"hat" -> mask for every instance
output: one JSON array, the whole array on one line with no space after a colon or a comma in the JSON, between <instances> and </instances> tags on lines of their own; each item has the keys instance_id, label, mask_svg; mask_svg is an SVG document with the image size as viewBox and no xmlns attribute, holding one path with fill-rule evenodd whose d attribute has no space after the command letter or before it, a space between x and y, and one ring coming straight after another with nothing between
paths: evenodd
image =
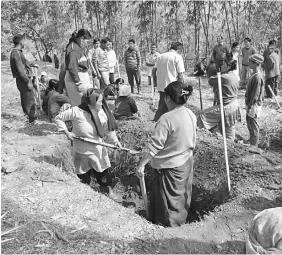
<instances>
[{"instance_id":1,"label":"hat","mask_svg":"<svg viewBox=\"0 0 282 255\"><path fill-rule=\"evenodd\" d=\"M130 86L126 85L121 85L119 88L119 96L128 96L130 94L131 90Z\"/></svg>"},{"instance_id":2,"label":"hat","mask_svg":"<svg viewBox=\"0 0 282 255\"><path fill-rule=\"evenodd\" d=\"M43 71L42 73L41 71L41 76L47 76L47 73Z\"/></svg>"},{"instance_id":3,"label":"hat","mask_svg":"<svg viewBox=\"0 0 282 255\"><path fill-rule=\"evenodd\" d=\"M15 45L20 44L18 43L24 39L24 35L18 34L13 37L13 42Z\"/></svg>"},{"instance_id":4,"label":"hat","mask_svg":"<svg viewBox=\"0 0 282 255\"><path fill-rule=\"evenodd\" d=\"M264 60L264 57L262 55L258 54L254 54L250 56L249 59L250 60L258 64L262 64Z\"/></svg>"}]
</instances>

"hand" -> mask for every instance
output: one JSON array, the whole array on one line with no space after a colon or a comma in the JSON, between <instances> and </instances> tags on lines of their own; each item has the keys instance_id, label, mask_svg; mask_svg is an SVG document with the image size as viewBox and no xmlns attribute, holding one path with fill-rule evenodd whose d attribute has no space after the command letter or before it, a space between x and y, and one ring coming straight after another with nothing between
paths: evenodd
<instances>
[{"instance_id":1,"label":"hand","mask_svg":"<svg viewBox=\"0 0 282 255\"><path fill-rule=\"evenodd\" d=\"M76 82L75 84L76 84L77 91L80 92L79 86L83 83L79 82Z\"/></svg>"},{"instance_id":2,"label":"hand","mask_svg":"<svg viewBox=\"0 0 282 255\"><path fill-rule=\"evenodd\" d=\"M30 92L33 88L34 87L32 82L30 79L27 85L29 91L30 89Z\"/></svg>"},{"instance_id":3,"label":"hand","mask_svg":"<svg viewBox=\"0 0 282 255\"><path fill-rule=\"evenodd\" d=\"M117 141L113 144L116 146L120 148L123 148L120 142L118 141Z\"/></svg>"},{"instance_id":4,"label":"hand","mask_svg":"<svg viewBox=\"0 0 282 255\"><path fill-rule=\"evenodd\" d=\"M136 173L138 178L142 178L144 175L145 166L139 164L136 169Z\"/></svg>"},{"instance_id":5,"label":"hand","mask_svg":"<svg viewBox=\"0 0 282 255\"><path fill-rule=\"evenodd\" d=\"M99 79L103 78L102 77L100 73L97 73L97 78Z\"/></svg>"},{"instance_id":6,"label":"hand","mask_svg":"<svg viewBox=\"0 0 282 255\"><path fill-rule=\"evenodd\" d=\"M73 139L74 141L75 135L75 134L71 132L67 132L69 131L65 132L66 135L68 139L72 141Z\"/></svg>"}]
</instances>

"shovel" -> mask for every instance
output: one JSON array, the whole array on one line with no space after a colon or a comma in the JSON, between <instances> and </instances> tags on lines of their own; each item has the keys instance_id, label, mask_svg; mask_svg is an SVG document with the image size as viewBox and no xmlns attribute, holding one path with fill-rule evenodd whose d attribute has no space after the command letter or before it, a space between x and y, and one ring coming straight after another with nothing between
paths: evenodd
<instances>
[{"instance_id":1,"label":"shovel","mask_svg":"<svg viewBox=\"0 0 282 255\"><path fill-rule=\"evenodd\" d=\"M122 150L130 153L131 154L136 155L134 154L139 154L140 152L141 151L137 151L126 148L121 148L117 146L107 143L97 141L93 139L81 137L76 137L74 138L85 142L86 142L98 145L104 146L109 148Z\"/></svg>"},{"instance_id":2,"label":"shovel","mask_svg":"<svg viewBox=\"0 0 282 255\"><path fill-rule=\"evenodd\" d=\"M140 182L141 190L144 203L146 212L147 220L149 216L149 206L147 194L146 189L144 176L141 176L143 177L139 178Z\"/></svg>"}]
</instances>

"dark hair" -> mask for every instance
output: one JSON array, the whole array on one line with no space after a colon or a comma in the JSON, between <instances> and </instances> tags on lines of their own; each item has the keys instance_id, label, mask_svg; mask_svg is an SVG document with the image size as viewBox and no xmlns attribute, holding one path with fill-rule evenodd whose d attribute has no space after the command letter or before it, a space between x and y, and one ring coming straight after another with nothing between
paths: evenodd
<instances>
[{"instance_id":1,"label":"dark hair","mask_svg":"<svg viewBox=\"0 0 282 255\"><path fill-rule=\"evenodd\" d=\"M252 40L248 37L247 37L243 40L246 41L251 42Z\"/></svg>"},{"instance_id":2,"label":"dark hair","mask_svg":"<svg viewBox=\"0 0 282 255\"><path fill-rule=\"evenodd\" d=\"M84 37L84 39L91 39L91 35L89 31L85 29L81 29L77 32L76 37L77 38Z\"/></svg>"},{"instance_id":3,"label":"dark hair","mask_svg":"<svg viewBox=\"0 0 282 255\"><path fill-rule=\"evenodd\" d=\"M232 48L234 48L238 46L240 44L238 42L234 42L233 44L232 42Z\"/></svg>"},{"instance_id":4,"label":"dark hair","mask_svg":"<svg viewBox=\"0 0 282 255\"><path fill-rule=\"evenodd\" d=\"M152 47L153 46L157 47L156 43L152 43L151 46Z\"/></svg>"},{"instance_id":5,"label":"dark hair","mask_svg":"<svg viewBox=\"0 0 282 255\"><path fill-rule=\"evenodd\" d=\"M164 89L165 95L169 96L172 100L174 102L177 104L181 105L185 104L192 93L193 89L192 85L186 86L182 83L183 82L177 81L171 83Z\"/></svg>"},{"instance_id":6,"label":"dark hair","mask_svg":"<svg viewBox=\"0 0 282 255\"><path fill-rule=\"evenodd\" d=\"M221 35L217 36L217 38L223 39L223 37L224 36Z\"/></svg>"},{"instance_id":7,"label":"dark hair","mask_svg":"<svg viewBox=\"0 0 282 255\"><path fill-rule=\"evenodd\" d=\"M133 39L131 39L127 42L130 43L131 42L135 44L135 40Z\"/></svg>"},{"instance_id":8,"label":"dark hair","mask_svg":"<svg viewBox=\"0 0 282 255\"><path fill-rule=\"evenodd\" d=\"M96 38L93 40L93 44L97 44L95 43L100 42L100 39L98 38Z\"/></svg>"},{"instance_id":9,"label":"dark hair","mask_svg":"<svg viewBox=\"0 0 282 255\"><path fill-rule=\"evenodd\" d=\"M229 63L229 71L232 71L237 69L237 60L231 60Z\"/></svg>"},{"instance_id":10,"label":"dark hair","mask_svg":"<svg viewBox=\"0 0 282 255\"><path fill-rule=\"evenodd\" d=\"M13 37L13 42L16 47L24 38L24 35L18 34Z\"/></svg>"},{"instance_id":11,"label":"dark hair","mask_svg":"<svg viewBox=\"0 0 282 255\"><path fill-rule=\"evenodd\" d=\"M54 90L53 89L57 90L59 86L59 81L55 79L50 79L49 82L48 86L50 90Z\"/></svg>"},{"instance_id":12,"label":"dark hair","mask_svg":"<svg viewBox=\"0 0 282 255\"><path fill-rule=\"evenodd\" d=\"M71 35L71 39L70 37L68 45L72 42L73 42L76 37L77 33L75 30Z\"/></svg>"},{"instance_id":13,"label":"dark hair","mask_svg":"<svg viewBox=\"0 0 282 255\"><path fill-rule=\"evenodd\" d=\"M103 44L104 44L110 41L111 40L107 37L106 37L102 39L101 42Z\"/></svg>"},{"instance_id":14,"label":"dark hair","mask_svg":"<svg viewBox=\"0 0 282 255\"><path fill-rule=\"evenodd\" d=\"M124 79L120 78L119 78L115 80L115 84L122 83L123 84L124 83Z\"/></svg>"},{"instance_id":15,"label":"dark hair","mask_svg":"<svg viewBox=\"0 0 282 255\"><path fill-rule=\"evenodd\" d=\"M270 41L269 42L269 47L271 45L275 45L277 43L273 40L272 40Z\"/></svg>"},{"instance_id":16,"label":"dark hair","mask_svg":"<svg viewBox=\"0 0 282 255\"><path fill-rule=\"evenodd\" d=\"M182 48L183 44L179 42L173 42L171 45L170 49L176 50L176 51L180 49L181 46Z\"/></svg>"}]
</instances>

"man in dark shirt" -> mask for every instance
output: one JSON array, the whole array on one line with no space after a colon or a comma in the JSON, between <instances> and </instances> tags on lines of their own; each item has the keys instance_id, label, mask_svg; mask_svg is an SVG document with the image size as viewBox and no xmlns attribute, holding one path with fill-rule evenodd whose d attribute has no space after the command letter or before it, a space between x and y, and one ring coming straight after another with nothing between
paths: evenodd
<instances>
[{"instance_id":1,"label":"man in dark shirt","mask_svg":"<svg viewBox=\"0 0 282 255\"><path fill-rule=\"evenodd\" d=\"M36 116L36 106L33 91L33 86L31 78L33 77L31 67L35 67L38 68L38 66L30 63L27 61L23 53L24 43L24 36L19 34L13 37L13 42L15 47L12 50L10 56L10 64L13 76L16 80L17 87L20 93L21 100L21 104L23 111L28 117L30 123L34 123Z\"/></svg>"},{"instance_id":2,"label":"man in dark shirt","mask_svg":"<svg viewBox=\"0 0 282 255\"><path fill-rule=\"evenodd\" d=\"M218 71L221 66L221 71L224 72L226 72L228 69L227 65L226 60L228 57L228 51L229 53L228 47L224 44L223 43L223 38L222 36L218 36L217 39L218 45L215 46L213 50L212 57L216 64L216 65Z\"/></svg>"}]
</instances>

